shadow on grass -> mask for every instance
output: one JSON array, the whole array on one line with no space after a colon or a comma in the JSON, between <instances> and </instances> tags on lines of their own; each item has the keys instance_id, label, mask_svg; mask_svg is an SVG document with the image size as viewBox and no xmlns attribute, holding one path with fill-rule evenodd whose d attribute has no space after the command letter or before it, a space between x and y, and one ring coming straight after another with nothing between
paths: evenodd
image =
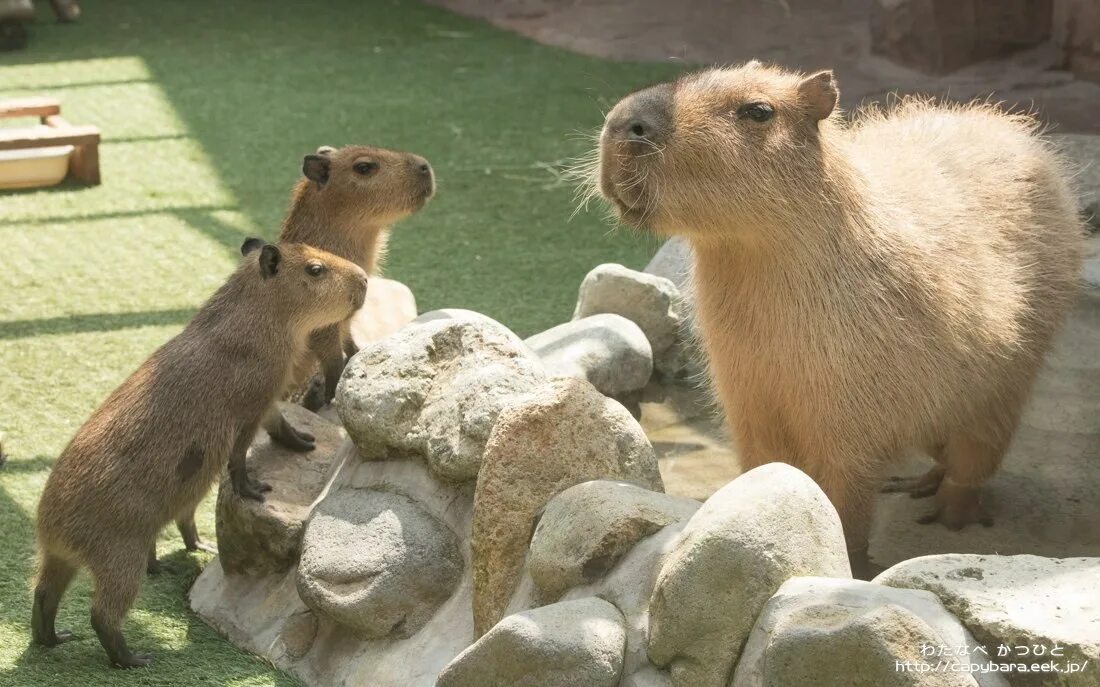
<instances>
[{"instance_id":1,"label":"shadow on grass","mask_svg":"<svg viewBox=\"0 0 1100 687\"><path fill-rule=\"evenodd\" d=\"M101 313L83 314L46 318L9 321L0 325L0 340L8 340L30 338L39 336L110 331L150 326L160 326L186 323L194 314L194 308L183 308L129 313Z\"/></svg>"}]
</instances>

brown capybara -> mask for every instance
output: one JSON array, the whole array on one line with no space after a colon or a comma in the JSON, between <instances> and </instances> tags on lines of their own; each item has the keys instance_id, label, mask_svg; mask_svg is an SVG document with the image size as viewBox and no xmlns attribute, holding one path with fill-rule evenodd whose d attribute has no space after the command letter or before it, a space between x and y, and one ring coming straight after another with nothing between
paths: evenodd
<instances>
[{"instance_id":1,"label":"brown capybara","mask_svg":"<svg viewBox=\"0 0 1100 687\"><path fill-rule=\"evenodd\" d=\"M303 160L303 176L294 187L289 211L283 225L279 240L303 243L318 247L356 263L370 275L377 275L390 230L394 224L423 208L435 192L433 169L425 158L411 153L359 145L336 148L323 146ZM311 349L321 364L325 384L322 403L331 402L344 366L346 354L353 354L355 350L345 322L316 332L312 337Z\"/></svg>"},{"instance_id":2,"label":"brown capybara","mask_svg":"<svg viewBox=\"0 0 1100 687\"><path fill-rule=\"evenodd\" d=\"M918 488L935 496L935 510L924 519L955 527L990 521L979 500L979 486L999 467L1041 362L1075 291L1083 247L1083 230L1064 166L1028 116L1008 114L989 104L940 105L924 100L904 99L888 110L868 109L846 124L836 110L838 91L831 71L806 76L753 62L737 67L708 70L628 95L607 114L591 181L625 222L662 235L683 235L693 248L697 323L713 382L745 470L776 459L791 463L814 477L841 515L854 566L864 568L873 502L887 463L911 447L930 450L938 463Z\"/></svg>"},{"instance_id":3,"label":"brown capybara","mask_svg":"<svg viewBox=\"0 0 1100 687\"><path fill-rule=\"evenodd\" d=\"M72 638L71 633L55 631L55 617L64 591L80 567L88 567L96 584L91 611L91 623L113 665L125 668L148 665L150 656L131 652L120 629L137 594L158 532L166 523L192 511L227 464L233 490L242 497L260 500L270 487L247 475L244 456L265 413L284 388L298 358L307 354L309 333L347 317L364 303L368 276L358 265L303 244L269 244L251 238L241 247L246 256L234 274L202 307L181 333L167 342L111 394L77 432L52 469L38 507L37 534L39 564L33 598L32 631L34 643L51 646Z\"/></svg>"}]
</instances>

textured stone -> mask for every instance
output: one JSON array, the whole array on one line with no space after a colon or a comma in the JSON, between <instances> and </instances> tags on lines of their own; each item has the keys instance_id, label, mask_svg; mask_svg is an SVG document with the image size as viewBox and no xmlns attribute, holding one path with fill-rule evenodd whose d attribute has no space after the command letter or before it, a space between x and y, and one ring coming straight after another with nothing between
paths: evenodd
<instances>
[{"instance_id":1,"label":"textured stone","mask_svg":"<svg viewBox=\"0 0 1100 687\"><path fill-rule=\"evenodd\" d=\"M674 343L683 320L679 292L674 283L665 278L643 272L632 270L617 264L602 264L588 273L580 286L577 305L573 316L574 320L604 313L618 314L632 321L642 329L650 343L655 357L663 353Z\"/></svg>"},{"instance_id":2,"label":"textured stone","mask_svg":"<svg viewBox=\"0 0 1100 687\"><path fill-rule=\"evenodd\" d=\"M617 687L622 669L625 634L622 614L611 604L597 597L554 604L506 617L450 663L440 674L436 687Z\"/></svg>"},{"instance_id":3,"label":"textured stone","mask_svg":"<svg viewBox=\"0 0 1100 687\"><path fill-rule=\"evenodd\" d=\"M638 541L673 523L689 519L700 506L699 502L644 489L628 483L598 480L579 484L567 489L550 500L541 517L532 540L527 560L527 571L546 601L554 601L569 588L593 582L613 567Z\"/></svg>"},{"instance_id":4,"label":"textured stone","mask_svg":"<svg viewBox=\"0 0 1100 687\"><path fill-rule=\"evenodd\" d=\"M403 495L372 489L341 488L328 494L316 507L305 529L296 585L302 599L314 612L350 629L363 639L407 638L420 629L452 594L462 576L464 562L456 535L416 503Z\"/></svg>"},{"instance_id":5,"label":"textured stone","mask_svg":"<svg viewBox=\"0 0 1100 687\"><path fill-rule=\"evenodd\" d=\"M417 317L417 307L415 298L411 290L404 283L380 277L371 277L364 305L351 319L350 330L353 340L360 349L399 330Z\"/></svg>"},{"instance_id":6,"label":"textured stone","mask_svg":"<svg viewBox=\"0 0 1100 687\"><path fill-rule=\"evenodd\" d=\"M1093 231L1100 231L1100 136L1085 134L1051 134L1050 138L1070 162L1073 184L1081 210Z\"/></svg>"},{"instance_id":7,"label":"textured stone","mask_svg":"<svg viewBox=\"0 0 1100 687\"><path fill-rule=\"evenodd\" d=\"M888 586L927 590L936 594L982 644L994 648L1002 644L1010 647L1039 646L1048 649L1048 655L1037 660L1089 662L1090 668L1074 674L1064 673L1057 684L1069 687L1082 687L1100 684L1100 558L1074 558L1058 559L1027 555L1001 556L970 554L945 554L921 557L899 563L876 577L874 582ZM1049 657L1049 648L1064 647L1064 657Z\"/></svg>"},{"instance_id":8,"label":"textured stone","mask_svg":"<svg viewBox=\"0 0 1100 687\"><path fill-rule=\"evenodd\" d=\"M809 575L851 577L840 518L826 496L811 478L790 465L774 462L745 473L711 496L689 521L675 550L663 563L649 606L648 655L657 666L668 666L676 687L724 687L758 612L780 585L792 576Z\"/></svg>"},{"instance_id":9,"label":"textured stone","mask_svg":"<svg viewBox=\"0 0 1100 687\"><path fill-rule=\"evenodd\" d=\"M476 634L481 635L501 618L520 577L524 559L537 514L554 495L575 484L595 479L617 479L633 482L650 489L663 490L654 450L640 427L622 405L605 397L586 381L564 378L551 381L532 397L501 412L489 438L475 492L471 540L474 574L473 604Z\"/></svg>"},{"instance_id":10,"label":"textured stone","mask_svg":"<svg viewBox=\"0 0 1100 687\"><path fill-rule=\"evenodd\" d=\"M690 292L690 286L693 258L692 250L686 239L682 237L672 237L664 243L644 269L645 273L670 280L677 288L682 296Z\"/></svg>"},{"instance_id":11,"label":"textured stone","mask_svg":"<svg viewBox=\"0 0 1100 687\"><path fill-rule=\"evenodd\" d=\"M410 326L360 351L348 364L337 391L337 403L341 419L365 460L417 456L423 458L436 476L456 483L476 479L487 437L500 410L526 396L546 379L542 365L512 332L492 320L482 316L434 319Z\"/></svg>"},{"instance_id":12,"label":"textured stone","mask_svg":"<svg viewBox=\"0 0 1100 687\"><path fill-rule=\"evenodd\" d=\"M603 394L617 398L641 390L648 382L653 372L653 356L649 341L639 326L622 316L613 314L599 314L559 325L527 339L524 343L540 357L549 376L568 377L587 380Z\"/></svg>"},{"instance_id":13,"label":"textured stone","mask_svg":"<svg viewBox=\"0 0 1100 687\"><path fill-rule=\"evenodd\" d=\"M976 663L988 666L989 660L975 651L977 644L955 617L948 612L933 593L895 589L863 581L796 576L784 583L764 606L745 645L731 687L761 687L811 685L819 687L848 687L861 684L876 687L952 687L956 686L1005 687L1004 677L996 673L966 673L963 666ZM929 669L898 670L898 663L926 664ZM922 655L922 647L932 647L940 656Z\"/></svg>"},{"instance_id":14,"label":"textured stone","mask_svg":"<svg viewBox=\"0 0 1100 687\"><path fill-rule=\"evenodd\" d=\"M271 443L264 432L260 431L247 457L249 473L273 486L263 502L238 497L225 476L219 489L216 508L216 532L222 567L227 574L246 574L258 576L287 570L298 558L302 529L312 505L321 493L334 458L345 437L343 429L295 404L281 404L283 414L293 426L315 435L316 448L309 452L295 452Z\"/></svg>"},{"instance_id":15,"label":"textured stone","mask_svg":"<svg viewBox=\"0 0 1100 687\"><path fill-rule=\"evenodd\" d=\"M976 62L1006 56L1018 50L1044 42L1052 37L1053 0L905 0L874 0L871 4L870 22L872 51L907 66L931 73L946 73Z\"/></svg>"}]
</instances>

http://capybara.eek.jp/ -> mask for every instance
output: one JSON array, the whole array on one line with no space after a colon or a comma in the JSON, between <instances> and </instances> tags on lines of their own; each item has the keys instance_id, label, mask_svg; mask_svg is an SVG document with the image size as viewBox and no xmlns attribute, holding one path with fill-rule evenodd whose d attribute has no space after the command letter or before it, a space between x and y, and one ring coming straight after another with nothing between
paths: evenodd
<instances>
[{"instance_id":1,"label":"http://capybara.eek.jp/","mask_svg":"<svg viewBox=\"0 0 1100 687\"><path fill-rule=\"evenodd\" d=\"M120 628L138 593L159 529L184 514L191 514L226 465L232 487L241 497L262 500L269 487L246 474L245 454L265 414L284 387L298 359L307 353L309 333L344 319L364 304L368 276L357 264L304 244L269 244L250 238L242 247L245 258L231 277L201 308L181 333L162 346L106 399L77 432L52 468L37 509L38 568L33 596L32 641L49 647L72 638L71 633L55 631L55 619L61 598L79 567L89 568L95 584L90 621L112 664L121 667L145 666L151 657L130 651Z\"/></svg>"},{"instance_id":2,"label":"http://capybara.eek.jp/","mask_svg":"<svg viewBox=\"0 0 1100 687\"><path fill-rule=\"evenodd\" d=\"M935 508L925 519L957 528L972 522L991 523L979 499L979 486L995 472L1008 447L1041 362L1076 290L1084 234L1065 166L1030 116L1011 114L989 104L950 105L903 98L887 109L869 108L846 122L837 111L838 88L831 72L804 75L752 62L741 66L707 70L633 93L607 114L589 180L624 222L661 235L683 235L694 250L693 280L697 325L715 391L745 470L776 459L796 465L815 479L840 513L854 566L864 567L873 500L889 463L910 448L926 449L937 461L929 474L912 485L920 494L935 495Z\"/></svg>"}]
</instances>

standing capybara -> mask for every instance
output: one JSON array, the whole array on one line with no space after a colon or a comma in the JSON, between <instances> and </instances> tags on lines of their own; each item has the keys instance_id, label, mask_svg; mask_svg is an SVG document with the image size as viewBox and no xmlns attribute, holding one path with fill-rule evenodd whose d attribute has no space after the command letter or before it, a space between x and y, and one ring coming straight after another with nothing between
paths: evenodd
<instances>
[{"instance_id":1,"label":"standing capybara","mask_svg":"<svg viewBox=\"0 0 1100 687\"><path fill-rule=\"evenodd\" d=\"M167 523L192 511L227 464L233 490L241 496L262 501L269 487L246 474L245 455L263 416L284 388L297 359L306 354L309 334L315 329L343 320L363 304L368 277L360 267L335 255L301 244L268 244L251 238L241 247L246 256L238 270L206 303L181 333L164 345L110 395L77 432L52 469L38 507L37 530L39 565L33 598L32 631L34 642L51 647L72 637L71 633L54 631L59 601L79 567L88 566L96 584L91 613L92 625L113 665L123 667L147 666L151 657L130 652L120 627L138 592L157 533Z\"/></svg>"},{"instance_id":2,"label":"standing capybara","mask_svg":"<svg viewBox=\"0 0 1100 687\"><path fill-rule=\"evenodd\" d=\"M300 242L317 247L356 263L372 276L377 274L391 228L397 222L420 210L431 199L435 189L434 175L429 162L420 155L366 146L354 145L337 148L323 146L303 160L303 176L293 188L291 204L280 235L280 241ZM356 352L345 322L317 331L311 339L311 350L320 362L325 382L323 404L332 401L345 361L344 355Z\"/></svg>"},{"instance_id":3,"label":"standing capybara","mask_svg":"<svg viewBox=\"0 0 1100 687\"><path fill-rule=\"evenodd\" d=\"M839 511L854 563L864 562L873 501L886 464L910 447L928 449L938 462L919 488L937 498L929 517L953 528L990 520L978 501L979 486L999 467L1037 372L1076 287L1084 232L1062 162L1038 134L1035 120L986 105L949 106L904 99L888 111L867 111L847 125L835 111L839 91L830 71L806 76L753 62L740 67L708 70L638 92L617 103L605 120L593 182L625 222L662 234L682 234L693 248L697 320L715 389L746 470L773 460L787 461L812 475Z\"/></svg>"}]
</instances>

